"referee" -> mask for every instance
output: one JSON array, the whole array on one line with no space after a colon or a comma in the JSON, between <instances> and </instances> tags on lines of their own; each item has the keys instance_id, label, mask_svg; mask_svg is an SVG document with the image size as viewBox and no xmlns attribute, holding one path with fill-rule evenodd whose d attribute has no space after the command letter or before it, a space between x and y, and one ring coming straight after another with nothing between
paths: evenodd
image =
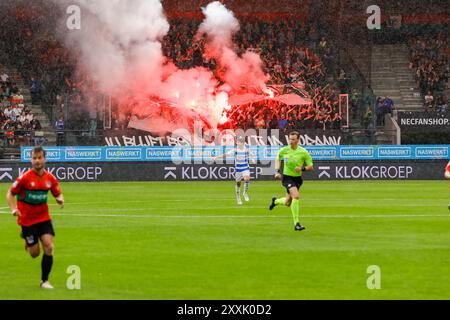
<instances>
[{"instance_id":1,"label":"referee","mask_svg":"<svg viewBox=\"0 0 450 320\"><path fill-rule=\"evenodd\" d=\"M271 210L278 205L284 205L291 208L295 227L295 231L301 231L306 228L300 224L299 217L299 189L303 183L302 174L305 171L313 171L313 163L311 155L309 154L307 150L299 146L299 132L294 131L289 134L290 145L282 148L279 152L275 164L275 179L279 179L282 177L282 185L287 189L287 195L283 198L279 198L273 197L269 209ZM282 176L280 169L281 161L284 162L283 174Z\"/></svg>"}]
</instances>

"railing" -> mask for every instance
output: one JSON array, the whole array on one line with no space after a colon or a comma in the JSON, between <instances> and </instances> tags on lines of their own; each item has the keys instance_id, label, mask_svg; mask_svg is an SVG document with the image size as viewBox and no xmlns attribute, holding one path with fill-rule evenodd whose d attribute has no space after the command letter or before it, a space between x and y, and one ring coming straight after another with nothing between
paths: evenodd
<instances>
[{"instance_id":1,"label":"railing","mask_svg":"<svg viewBox=\"0 0 450 320\"><path fill-rule=\"evenodd\" d=\"M401 143L401 129L396 120L397 118L396 114L397 112L395 109L392 115L388 113L385 116L384 126L385 130L384 131L386 135L390 138L392 144L400 145Z\"/></svg>"},{"instance_id":2,"label":"railing","mask_svg":"<svg viewBox=\"0 0 450 320\"><path fill-rule=\"evenodd\" d=\"M372 114L375 114L375 102L376 98L370 86L368 81L358 67L351 57L347 50L340 50L341 61L348 67L347 71L350 75L352 80L352 84L351 89L356 88L360 90L361 96L359 103L358 110L359 116L366 111L367 108L370 104ZM375 126L375 120L373 119L372 125Z\"/></svg>"},{"instance_id":3,"label":"railing","mask_svg":"<svg viewBox=\"0 0 450 320\"><path fill-rule=\"evenodd\" d=\"M10 130L2 130L0 133L0 147L5 148L14 148L22 146L30 146L43 144L45 139L43 131L18 130L14 131Z\"/></svg>"}]
</instances>

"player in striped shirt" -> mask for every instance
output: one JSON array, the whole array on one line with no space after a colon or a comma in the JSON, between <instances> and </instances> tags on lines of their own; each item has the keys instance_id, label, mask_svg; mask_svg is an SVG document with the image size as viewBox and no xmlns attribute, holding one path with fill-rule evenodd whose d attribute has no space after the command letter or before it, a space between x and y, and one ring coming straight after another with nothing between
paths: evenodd
<instances>
[{"instance_id":1,"label":"player in striped shirt","mask_svg":"<svg viewBox=\"0 0 450 320\"><path fill-rule=\"evenodd\" d=\"M234 156L235 160L235 174L236 188L235 186L237 204L242 205L241 195L240 192L242 180L244 180L244 186L243 197L246 202L250 201L248 193L250 182L250 168L249 164L250 160L250 154L249 150L245 145L245 138L241 136L236 139L237 148L233 150L220 156L214 157L214 159L224 158L225 157Z\"/></svg>"}]
</instances>

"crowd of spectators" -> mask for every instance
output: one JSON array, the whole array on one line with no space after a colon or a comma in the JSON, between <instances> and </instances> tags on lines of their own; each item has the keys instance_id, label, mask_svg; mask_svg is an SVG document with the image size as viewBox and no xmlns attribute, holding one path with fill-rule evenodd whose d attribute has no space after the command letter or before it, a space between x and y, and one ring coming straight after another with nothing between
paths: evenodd
<instances>
[{"instance_id":1,"label":"crowd of spectators","mask_svg":"<svg viewBox=\"0 0 450 320\"><path fill-rule=\"evenodd\" d=\"M303 125L307 128L339 128L341 123L338 102L339 93L349 93L350 89L344 70L338 66L335 48L331 44L328 37L317 24L310 24L294 19L267 21L257 19L240 17L241 28L233 40L236 52L242 55L247 49L259 53L263 61L265 72L270 75L269 84L278 84L301 83L311 99L313 104L309 106L298 106L294 108L282 108L269 103L253 107L259 114L251 116L250 111L246 110L244 115L239 111L229 118L238 127L257 125L238 120L246 118L261 119L259 123L269 124L275 116L277 121L286 120L290 126ZM82 72L76 72L76 55L71 54L57 39L55 34L51 32L53 19L48 19L49 14L57 15L59 11L55 8L46 8L52 4L41 5L31 4L33 10L14 9L7 14L15 16L14 33L1 33L0 43L11 43L15 45L7 47L6 54L20 62L19 69L26 70L24 77L29 82L33 102L49 101L56 105L61 95L79 94L90 82ZM176 18L169 21L171 26L169 33L163 40L163 53L180 68L190 68L196 66L205 66L215 71L216 65L214 60L208 60L203 56L204 43L195 37L201 19Z\"/></svg>"},{"instance_id":2,"label":"crowd of spectators","mask_svg":"<svg viewBox=\"0 0 450 320\"><path fill-rule=\"evenodd\" d=\"M239 55L249 50L259 53L263 61L263 67L265 72L270 75L269 84L285 84L298 83L302 85L312 101L312 105L306 106L284 107L279 103L267 101L260 103L233 108L227 115L231 127L249 128L275 127L275 123L287 121L287 126L294 128L339 129L341 124L341 116L339 112L338 97L339 93L348 93L349 88L346 74L344 70L335 68L337 60L333 53L334 49L325 36L321 35L316 25L306 26L295 20L277 21L266 21L251 19L240 19L241 29L235 36L233 40L235 50ZM163 43L164 54L173 60L179 68L189 68L197 66L208 67L215 71L216 61L205 58L202 54L204 50L204 41L196 39L195 34L200 21L189 19L175 19L170 23L171 28ZM337 90L330 85L330 80L339 85Z\"/></svg>"},{"instance_id":3,"label":"crowd of spectators","mask_svg":"<svg viewBox=\"0 0 450 320\"><path fill-rule=\"evenodd\" d=\"M283 105L277 102L268 100L263 103L255 103L237 107L228 111L227 116L230 128L241 128L245 130L250 128L261 129L278 129L282 130L287 129L320 129L324 130L329 129L340 129L341 118L340 114L324 107L317 109L312 105L301 106L303 107Z\"/></svg>"},{"instance_id":4,"label":"crowd of spectators","mask_svg":"<svg viewBox=\"0 0 450 320\"><path fill-rule=\"evenodd\" d=\"M411 52L411 58L410 67L415 73L415 79L420 88L421 95L424 99L424 111L434 111L443 112L448 109L448 84L450 53L448 45L449 41L448 35L438 33L433 36L423 37L415 37L410 40L409 44Z\"/></svg>"},{"instance_id":5,"label":"crowd of spectators","mask_svg":"<svg viewBox=\"0 0 450 320\"><path fill-rule=\"evenodd\" d=\"M338 109L338 98L340 93L349 93L350 119L356 119L357 102L345 70L338 64L339 58L329 35L325 33L319 22L299 19L286 19L266 20L240 16L241 29L233 38L234 48L239 55L249 50L259 53L263 61L264 69L270 76L269 84L278 84L301 83L312 100L312 105L292 107L266 102L232 109L227 115L231 124L238 127L260 127L261 125L275 127L276 122L302 128L339 128L342 120ZM25 81L29 83L33 102L39 103L43 100L56 105L59 110L61 97L70 94L77 94L93 84L84 74L74 72L77 68L76 55L69 51L57 38L55 33L57 18L64 13L52 2L37 0L22 6L2 4L0 12L0 44L2 48L1 60L10 59L16 68L22 70ZM416 80L420 87L426 109L440 111L448 109L448 35L443 33L434 36L424 37L415 37L410 41L411 53L411 67L416 73ZM204 66L216 71L216 62L203 57L204 43L195 36L202 17L190 18L171 18L169 22L171 27L167 36L163 40L162 47L165 55L181 68ZM384 114L389 113L392 106L388 106L380 100L376 104L374 110L378 118L382 119ZM372 116L371 111L364 106L364 111L361 115L361 120L368 125ZM122 128L126 120L122 119L118 122ZM14 89L4 87L2 91ZM61 115L59 111L54 114Z\"/></svg>"},{"instance_id":6,"label":"crowd of spectators","mask_svg":"<svg viewBox=\"0 0 450 320\"><path fill-rule=\"evenodd\" d=\"M31 110L24 102L24 98L20 91L8 74L0 67L0 144L3 146L12 146L33 144L40 139L35 137L34 133L42 129L41 125L38 119L36 119Z\"/></svg>"}]
</instances>

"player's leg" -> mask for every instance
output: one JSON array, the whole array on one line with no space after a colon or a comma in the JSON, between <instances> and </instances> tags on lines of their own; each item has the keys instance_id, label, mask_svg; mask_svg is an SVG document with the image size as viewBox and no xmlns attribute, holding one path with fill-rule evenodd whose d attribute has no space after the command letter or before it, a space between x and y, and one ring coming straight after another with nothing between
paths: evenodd
<instances>
[{"instance_id":1,"label":"player's leg","mask_svg":"<svg viewBox=\"0 0 450 320\"><path fill-rule=\"evenodd\" d=\"M299 192L297 188L298 187L292 187L289 189L289 193L291 198L291 209L294 221L294 225L295 224L299 223L299 209L298 205L299 199Z\"/></svg>"},{"instance_id":2,"label":"player's leg","mask_svg":"<svg viewBox=\"0 0 450 320\"><path fill-rule=\"evenodd\" d=\"M281 200L285 199L284 200L284 203L280 203L283 204L288 207L290 207L292 203L292 198L290 194L291 193L287 193L285 197L286 198L281 198L283 199Z\"/></svg>"},{"instance_id":3,"label":"player's leg","mask_svg":"<svg viewBox=\"0 0 450 320\"><path fill-rule=\"evenodd\" d=\"M44 252L41 264L42 277L41 278L41 287L47 289L53 289L53 286L49 283L48 278L49 280L49 275L51 271L53 263L54 241L55 232L54 231L52 221L47 221L40 224L39 227L40 240L42 244L43 250Z\"/></svg>"},{"instance_id":4,"label":"player's leg","mask_svg":"<svg viewBox=\"0 0 450 320\"><path fill-rule=\"evenodd\" d=\"M45 234L40 237L44 253L41 264L42 277L41 278L41 287L51 289L49 288L53 288L48 281L49 277L52 267L53 263L54 241L54 236L51 234Z\"/></svg>"},{"instance_id":5,"label":"player's leg","mask_svg":"<svg viewBox=\"0 0 450 320\"><path fill-rule=\"evenodd\" d=\"M287 193L285 197L280 198L274 197L272 199L271 205L269 206L269 210L272 210L275 206L280 205L284 205L288 207L290 207L292 199L289 191L290 187L295 183L291 180L291 178L287 176L283 176L282 180L282 184L286 189Z\"/></svg>"},{"instance_id":6,"label":"player's leg","mask_svg":"<svg viewBox=\"0 0 450 320\"><path fill-rule=\"evenodd\" d=\"M20 236L24 239L25 243L25 249L30 255L33 259L38 257L40 254L39 239L39 235L38 237L37 232L34 226L31 226L27 227L22 227L22 231Z\"/></svg>"},{"instance_id":7,"label":"player's leg","mask_svg":"<svg viewBox=\"0 0 450 320\"><path fill-rule=\"evenodd\" d=\"M291 195L293 199L291 209L293 213L295 228L296 231L301 231L305 229L306 228L302 226L299 221L299 215L300 207L299 196L300 198L299 192L301 185L302 187L303 181L302 177L297 177L293 179L295 183L295 188L290 189L292 190Z\"/></svg>"},{"instance_id":8,"label":"player's leg","mask_svg":"<svg viewBox=\"0 0 450 320\"><path fill-rule=\"evenodd\" d=\"M299 217L299 191L297 187L293 187L288 191L290 191L290 195L292 199L291 208L291 210L296 231L300 231L304 229L306 229L300 224Z\"/></svg>"},{"instance_id":9,"label":"player's leg","mask_svg":"<svg viewBox=\"0 0 450 320\"><path fill-rule=\"evenodd\" d=\"M235 177L236 175L236 188L235 186L236 194L236 200L238 205L242 205L241 197L240 196L240 192L241 182L243 178L242 173L243 172L236 172Z\"/></svg>"},{"instance_id":10,"label":"player's leg","mask_svg":"<svg viewBox=\"0 0 450 320\"><path fill-rule=\"evenodd\" d=\"M40 250L39 243L37 243L29 247L26 243L26 250L34 260L36 258L40 255Z\"/></svg>"},{"instance_id":11,"label":"player's leg","mask_svg":"<svg viewBox=\"0 0 450 320\"><path fill-rule=\"evenodd\" d=\"M271 204L269 208L271 210L273 210L274 207L278 205L281 205L289 207L291 206L292 199L289 193L288 192L285 196L285 197L280 198L274 197L273 196Z\"/></svg>"},{"instance_id":12,"label":"player's leg","mask_svg":"<svg viewBox=\"0 0 450 320\"><path fill-rule=\"evenodd\" d=\"M248 192L249 188L250 180L250 172L248 171L246 171L243 178L244 180L244 191L243 195L246 202L250 201L249 200Z\"/></svg>"}]
</instances>

